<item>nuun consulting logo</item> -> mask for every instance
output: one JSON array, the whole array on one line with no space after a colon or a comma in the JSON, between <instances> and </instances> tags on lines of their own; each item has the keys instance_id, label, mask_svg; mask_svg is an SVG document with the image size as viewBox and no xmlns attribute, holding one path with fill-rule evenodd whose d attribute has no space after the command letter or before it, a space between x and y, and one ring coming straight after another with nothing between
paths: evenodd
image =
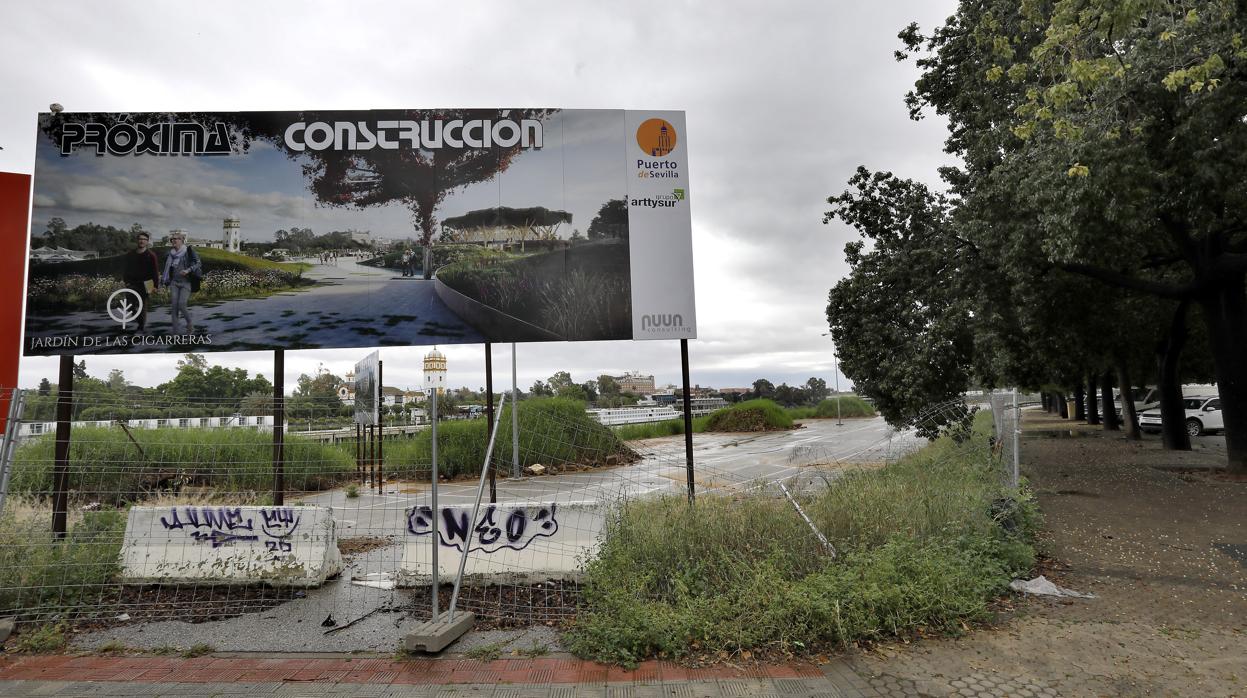
<instances>
[{"instance_id":1,"label":"nuun consulting logo","mask_svg":"<svg viewBox=\"0 0 1247 698\"><path fill-rule=\"evenodd\" d=\"M684 325L682 315L678 314L642 314L641 327L642 331L650 331L672 333L683 333L684 329Z\"/></svg>"}]
</instances>

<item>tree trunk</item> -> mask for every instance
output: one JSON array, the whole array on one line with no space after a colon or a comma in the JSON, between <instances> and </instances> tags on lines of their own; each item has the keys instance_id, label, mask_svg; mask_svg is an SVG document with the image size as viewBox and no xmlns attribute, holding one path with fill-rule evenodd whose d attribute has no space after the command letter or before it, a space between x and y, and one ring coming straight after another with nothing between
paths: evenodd
<instances>
[{"instance_id":1,"label":"tree trunk","mask_svg":"<svg viewBox=\"0 0 1247 698\"><path fill-rule=\"evenodd\" d=\"M1162 416L1162 437L1163 445L1166 450L1191 450L1191 443L1185 427L1185 414L1182 402L1182 392L1179 372L1180 358L1187 338L1186 315L1189 301L1180 301L1174 313L1168 333L1164 339L1158 344L1160 405Z\"/></svg>"},{"instance_id":2,"label":"tree trunk","mask_svg":"<svg viewBox=\"0 0 1247 698\"><path fill-rule=\"evenodd\" d=\"M1133 440L1140 440L1141 436L1136 411L1134 405L1128 368L1126 361L1119 359L1117 366L1118 383L1121 388L1121 397L1123 421L1127 438Z\"/></svg>"},{"instance_id":3,"label":"tree trunk","mask_svg":"<svg viewBox=\"0 0 1247 698\"><path fill-rule=\"evenodd\" d=\"M1082 421L1086 419L1086 411L1084 389L1081 384L1076 387L1074 394L1075 404L1075 413L1072 418L1077 421Z\"/></svg>"},{"instance_id":4,"label":"tree trunk","mask_svg":"<svg viewBox=\"0 0 1247 698\"><path fill-rule=\"evenodd\" d=\"M1119 422L1113 397L1113 379L1111 371L1106 371L1101 376L1100 384L1101 386L1101 402L1103 414L1103 429L1106 431L1119 431Z\"/></svg>"},{"instance_id":5,"label":"tree trunk","mask_svg":"<svg viewBox=\"0 0 1247 698\"><path fill-rule=\"evenodd\" d=\"M1055 393L1057 404L1057 412L1062 419L1067 419L1069 418L1067 401L1066 396L1062 393Z\"/></svg>"},{"instance_id":6,"label":"tree trunk","mask_svg":"<svg viewBox=\"0 0 1247 698\"><path fill-rule=\"evenodd\" d=\"M1224 423L1227 452L1227 468L1230 473L1242 476L1247 475L1247 279L1240 275L1232 281L1221 285L1212 293L1200 300L1209 335Z\"/></svg>"},{"instance_id":7,"label":"tree trunk","mask_svg":"<svg viewBox=\"0 0 1247 698\"><path fill-rule=\"evenodd\" d=\"M1088 388L1086 398L1086 420L1089 425L1100 425L1097 393L1098 393L1097 385L1094 375L1086 381Z\"/></svg>"}]
</instances>

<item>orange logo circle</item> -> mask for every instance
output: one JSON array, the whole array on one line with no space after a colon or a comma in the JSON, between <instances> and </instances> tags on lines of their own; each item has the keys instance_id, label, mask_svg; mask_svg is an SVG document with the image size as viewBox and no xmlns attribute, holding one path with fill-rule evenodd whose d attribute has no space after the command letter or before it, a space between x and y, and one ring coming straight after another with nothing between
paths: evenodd
<instances>
[{"instance_id":1,"label":"orange logo circle","mask_svg":"<svg viewBox=\"0 0 1247 698\"><path fill-rule=\"evenodd\" d=\"M668 122L659 118L653 118L645 121L638 128L636 135L638 145L645 154L654 157L664 157L675 149L677 141L677 135L673 126Z\"/></svg>"}]
</instances>

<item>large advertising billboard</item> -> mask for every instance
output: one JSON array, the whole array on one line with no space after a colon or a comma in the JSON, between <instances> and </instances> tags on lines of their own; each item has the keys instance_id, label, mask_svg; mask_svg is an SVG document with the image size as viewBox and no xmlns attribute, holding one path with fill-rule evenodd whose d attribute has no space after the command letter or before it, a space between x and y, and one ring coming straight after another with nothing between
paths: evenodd
<instances>
[{"instance_id":1,"label":"large advertising billboard","mask_svg":"<svg viewBox=\"0 0 1247 698\"><path fill-rule=\"evenodd\" d=\"M37 144L23 348L27 355L253 350L525 341L692 338L696 336L687 145L684 114L677 111L522 109L42 114Z\"/></svg>"}]
</instances>

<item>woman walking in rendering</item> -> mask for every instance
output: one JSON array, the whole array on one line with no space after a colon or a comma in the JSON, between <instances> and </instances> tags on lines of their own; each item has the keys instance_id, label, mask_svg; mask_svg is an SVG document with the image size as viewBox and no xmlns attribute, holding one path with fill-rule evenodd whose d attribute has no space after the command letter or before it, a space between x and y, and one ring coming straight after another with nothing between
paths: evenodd
<instances>
[{"instance_id":1,"label":"woman walking in rendering","mask_svg":"<svg viewBox=\"0 0 1247 698\"><path fill-rule=\"evenodd\" d=\"M185 320L185 333L190 334L195 331L188 308L189 297L193 291L198 290L199 282L202 277L202 265L197 253L185 244L185 234L176 230L170 237L172 248L167 254L162 275L162 283L170 289L171 299L171 334L178 334L179 317Z\"/></svg>"}]
</instances>

